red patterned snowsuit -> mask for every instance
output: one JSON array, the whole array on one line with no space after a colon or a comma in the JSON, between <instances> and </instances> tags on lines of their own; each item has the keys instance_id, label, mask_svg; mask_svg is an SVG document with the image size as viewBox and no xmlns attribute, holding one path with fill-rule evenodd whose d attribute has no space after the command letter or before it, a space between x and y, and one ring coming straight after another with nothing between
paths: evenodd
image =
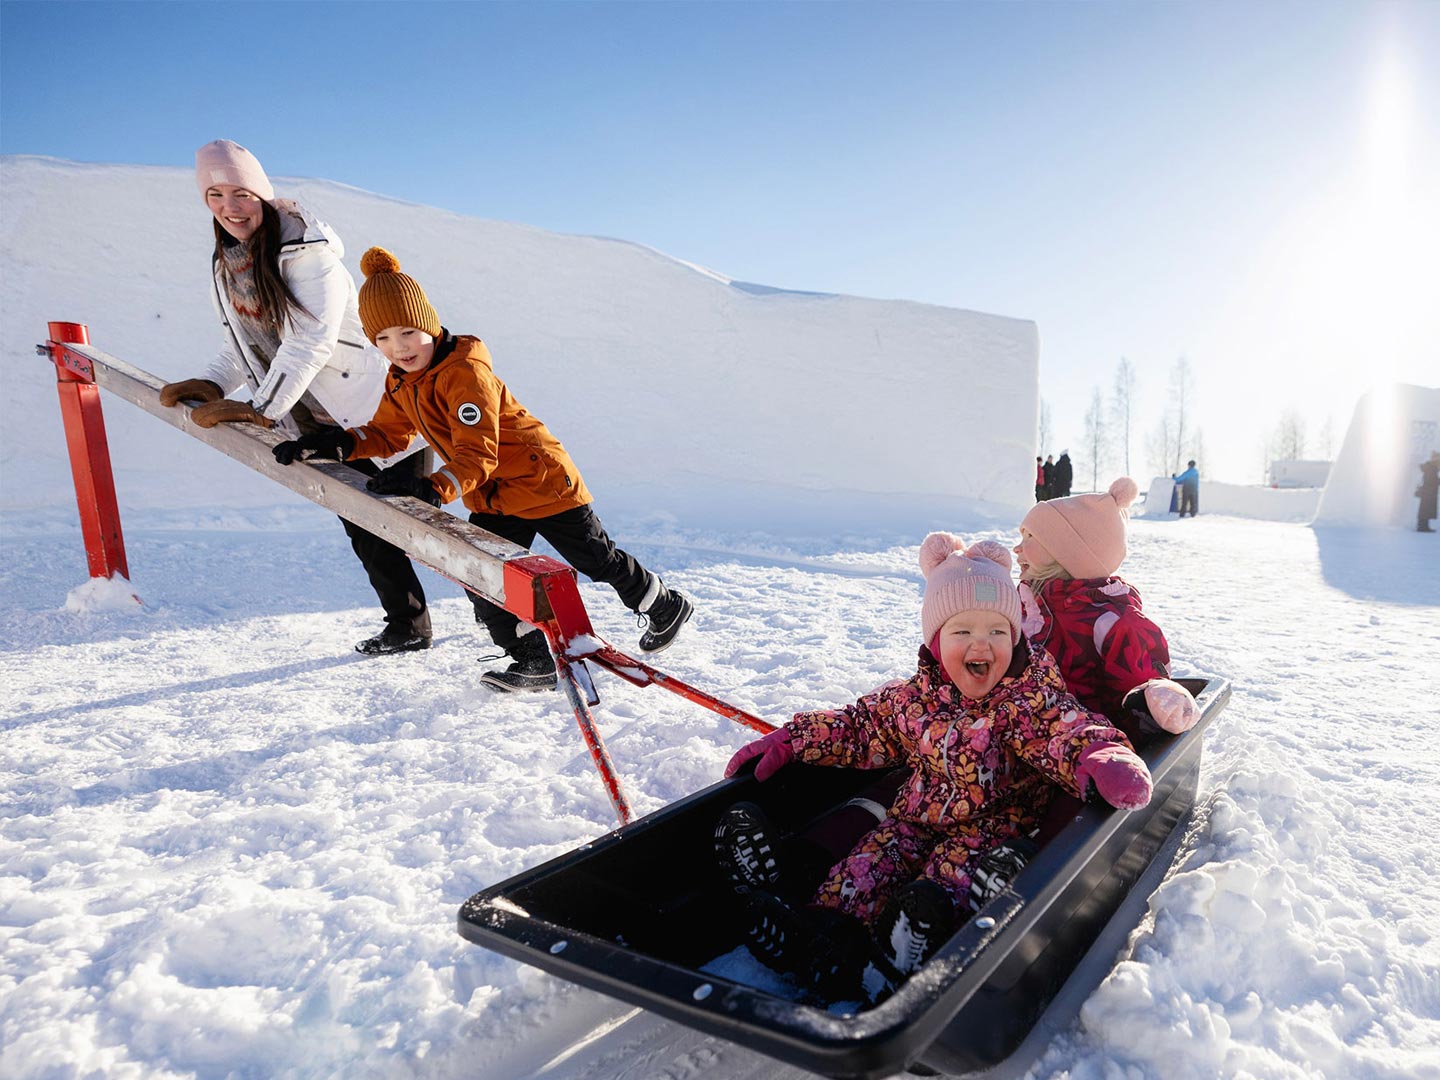
<instances>
[{"instance_id":1,"label":"red patterned snowsuit","mask_svg":"<svg viewBox=\"0 0 1440 1080\"><path fill-rule=\"evenodd\" d=\"M1021 643L1008 674L982 700L965 699L923 648L916 676L877 689L845 709L797 714L787 727L798 760L817 765L881 768L907 763L913 769L881 825L867 834L821 885L812 902L872 921L903 886L923 875L942 884L962 911L966 906L972 860L1000 842L1035 830L1057 785L1078 796L1073 772L1078 753L1093 742L1129 742L1101 716L1084 709L1068 692L1053 659L1041 649L1029 650Z\"/></svg>"},{"instance_id":2,"label":"red patterned snowsuit","mask_svg":"<svg viewBox=\"0 0 1440 1080\"><path fill-rule=\"evenodd\" d=\"M1107 717L1133 741L1141 741L1160 731L1149 715L1141 695L1125 703L1128 691L1152 679L1170 678L1170 657L1167 642L1159 627L1143 614L1139 591L1118 577L1071 580L1052 579L1041 584L1037 592L1023 582L1020 589L1024 611L1022 628L1029 640L1051 654L1064 674L1066 686L1076 698Z\"/></svg>"}]
</instances>

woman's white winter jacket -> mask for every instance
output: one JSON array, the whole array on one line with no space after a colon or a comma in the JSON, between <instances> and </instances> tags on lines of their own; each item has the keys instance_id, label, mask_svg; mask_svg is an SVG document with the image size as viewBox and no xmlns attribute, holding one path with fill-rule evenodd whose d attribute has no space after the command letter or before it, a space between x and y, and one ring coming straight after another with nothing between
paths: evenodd
<instances>
[{"instance_id":1,"label":"woman's white winter jacket","mask_svg":"<svg viewBox=\"0 0 1440 1080\"><path fill-rule=\"evenodd\" d=\"M278 257L280 273L305 312L295 312L283 329L280 346L267 371L250 342L246 341L223 280L224 269L217 256L212 267L213 300L224 331L222 348L204 376L228 393L247 385L255 408L293 437L299 432L288 413L307 390L337 425L357 428L372 419L383 391L388 362L366 339L358 313L357 291L353 278L341 262L345 248L333 230L292 200L276 200L274 205L281 215L284 242Z\"/></svg>"}]
</instances>

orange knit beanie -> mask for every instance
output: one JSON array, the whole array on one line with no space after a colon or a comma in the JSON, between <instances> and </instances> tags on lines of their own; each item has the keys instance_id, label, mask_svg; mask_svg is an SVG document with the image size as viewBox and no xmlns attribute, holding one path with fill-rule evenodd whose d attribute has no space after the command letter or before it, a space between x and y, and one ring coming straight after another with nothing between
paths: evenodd
<instances>
[{"instance_id":1,"label":"orange knit beanie","mask_svg":"<svg viewBox=\"0 0 1440 1080\"><path fill-rule=\"evenodd\" d=\"M440 319L420 285L412 278L400 272L400 264L394 255L381 247L370 247L361 259L361 269L366 279L359 290L358 307L364 331L368 339L374 344L377 333L396 326L417 328L434 337L439 337L442 331Z\"/></svg>"}]
</instances>

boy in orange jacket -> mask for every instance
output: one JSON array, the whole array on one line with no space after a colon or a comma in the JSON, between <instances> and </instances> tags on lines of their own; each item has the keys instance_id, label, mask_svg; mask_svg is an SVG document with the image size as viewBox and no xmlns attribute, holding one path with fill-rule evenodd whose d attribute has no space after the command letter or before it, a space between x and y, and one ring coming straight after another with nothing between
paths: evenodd
<instances>
[{"instance_id":1,"label":"boy in orange jacket","mask_svg":"<svg viewBox=\"0 0 1440 1080\"><path fill-rule=\"evenodd\" d=\"M462 498L471 523L527 549L539 534L580 573L613 586L624 605L641 616L645 629L638 646L646 653L668 648L693 611L691 603L613 543L591 507L592 498L571 458L557 439L513 397L505 383L493 373L489 351L481 339L447 332L417 281L402 273L394 255L372 247L360 261L366 279L358 294L363 331L391 363L384 393L372 421L354 429L330 427L275 446L274 455L281 464L312 457L342 460L384 457L406 448L418 433L425 438L445 463L430 476L388 469L366 483L377 494L414 496L437 506ZM518 617L471 593L477 618L513 661L506 670L487 672L481 682L502 692L554 689L557 670L542 631L532 627L522 634Z\"/></svg>"}]
</instances>

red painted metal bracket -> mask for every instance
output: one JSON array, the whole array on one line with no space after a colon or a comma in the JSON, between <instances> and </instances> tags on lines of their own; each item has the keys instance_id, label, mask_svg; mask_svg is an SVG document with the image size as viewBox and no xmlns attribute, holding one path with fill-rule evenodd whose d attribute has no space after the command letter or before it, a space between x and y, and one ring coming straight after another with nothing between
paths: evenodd
<instances>
[{"instance_id":1,"label":"red painted metal bracket","mask_svg":"<svg viewBox=\"0 0 1440 1080\"><path fill-rule=\"evenodd\" d=\"M94 382L93 366L88 359L65 348L67 343L90 344L86 326L67 322L49 322L50 340L36 349L55 363L60 406L75 487L90 576L94 578L111 578L118 575L128 581L129 574L99 391Z\"/></svg>"},{"instance_id":2,"label":"red painted metal bracket","mask_svg":"<svg viewBox=\"0 0 1440 1080\"><path fill-rule=\"evenodd\" d=\"M630 808L588 707L599 702L585 661L592 662L635 685L660 687L765 735L776 727L614 648L594 632L578 590L574 569L544 555L508 561L505 566L505 592L508 610L544 631L556 660L558 680L570 700L584 738L622 824L631 820Z\"/></svg>"}]
</instances>

